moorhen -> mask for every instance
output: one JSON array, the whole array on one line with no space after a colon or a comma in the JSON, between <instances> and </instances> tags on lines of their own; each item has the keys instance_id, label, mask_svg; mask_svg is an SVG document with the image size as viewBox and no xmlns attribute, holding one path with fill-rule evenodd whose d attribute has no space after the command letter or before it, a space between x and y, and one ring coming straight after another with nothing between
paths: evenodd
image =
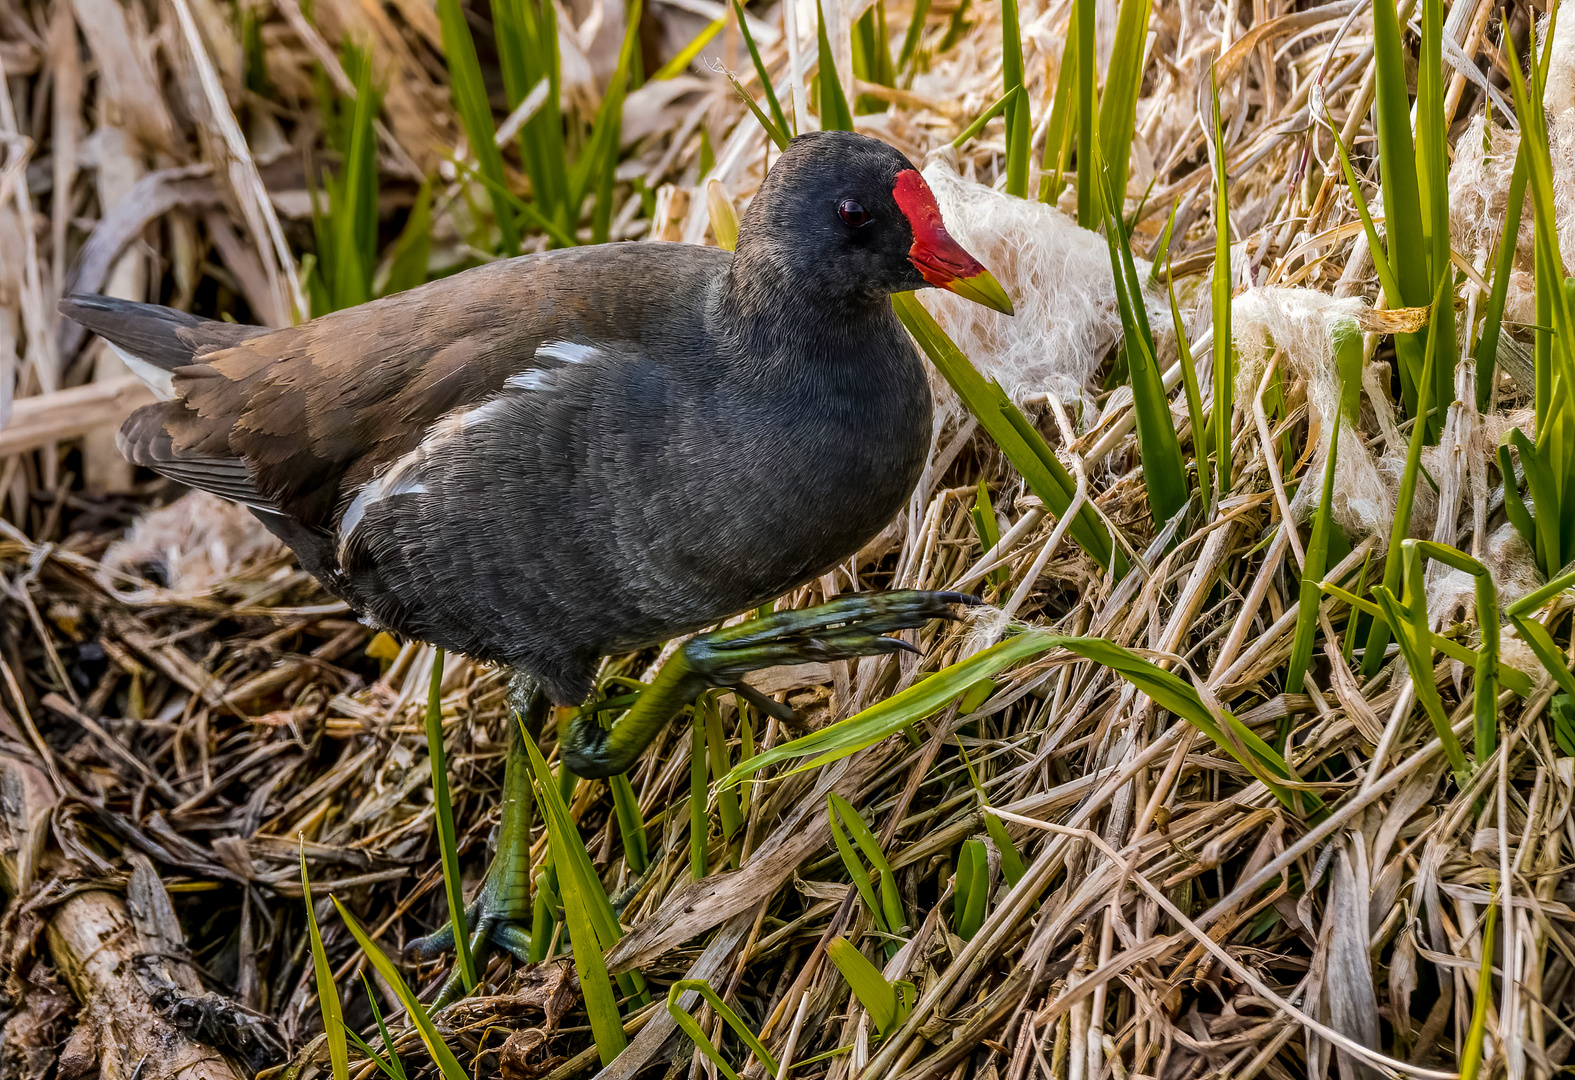
<instances>
[{"instance_id":1,"label":"moorhen","mask_svg":"<svg viewBox=\"0 0 1575 1080\"><path fill-rule=\"evenodd\" d=\"M800 135L778 159L742 218L736 252L683 244L626 243L557 250L494 263L279 331L206 320L162 307L78 294L62 301L61 311L102 336L165 401L137 410L120 429L119 447L133 463L247 505L325 586L374 624L513 670L512 701L535 734L550 702L575 705L587 698L599 658L664 642L760 605L835 566L880 531L907 501L927 457L932 406L922 359L890 307L889 294L937 285L1009 314L1012 305L994 278L947 234L930 188L902 153L870 137L831 131ZM906 591L845 597L806 611L775 613L689 639L610 731L583 715L560 740L561 759L582 778L623 772L670 718L710 686L746 688L743 674L772 665L880 654L906 647L885 634L951 615L962 594ZM480 947L490 940L523 956L529 904L529 767L518 739L508 754L498 855L469 917ZM446 931L424 942L428 955L452 942Z\"/></svg>"}]
</instances>

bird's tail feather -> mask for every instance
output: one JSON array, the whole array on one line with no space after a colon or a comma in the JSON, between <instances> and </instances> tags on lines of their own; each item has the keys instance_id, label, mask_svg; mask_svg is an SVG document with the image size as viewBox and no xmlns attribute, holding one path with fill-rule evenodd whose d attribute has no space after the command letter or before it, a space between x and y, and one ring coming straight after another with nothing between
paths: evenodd
<instances>
[{"instance_id":1,"label":"bird's tail feather","mask_svg":"<svg viewBox=\"0 0 1575 1080\"><path fill-rule=\"evenodd\" d=\"M266 332L267 328L208 320L176 309L81 292L63 298L58 306L61 313L104 338L130 369L166 401L175 396L171 372L194 363L203 355Z\"/></svg>"}]
</instances>

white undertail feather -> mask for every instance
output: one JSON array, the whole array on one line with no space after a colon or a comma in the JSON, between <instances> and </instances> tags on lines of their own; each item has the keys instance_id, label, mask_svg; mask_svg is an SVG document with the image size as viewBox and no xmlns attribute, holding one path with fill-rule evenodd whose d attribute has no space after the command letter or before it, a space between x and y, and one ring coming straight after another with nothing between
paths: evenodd
<instances>
[{"instance_id":1,"label":"white undertail feather","mask_svg":"<svg viewBox=\"0 0 1575 1080\"><path fill-rule=\"evenodd\" d=\"M176 396L173 386L173 372L134 355L114 344L106 341L107 345L126 365L160 400L167 401L174 400Z\"/></svg>"}]
</instances>

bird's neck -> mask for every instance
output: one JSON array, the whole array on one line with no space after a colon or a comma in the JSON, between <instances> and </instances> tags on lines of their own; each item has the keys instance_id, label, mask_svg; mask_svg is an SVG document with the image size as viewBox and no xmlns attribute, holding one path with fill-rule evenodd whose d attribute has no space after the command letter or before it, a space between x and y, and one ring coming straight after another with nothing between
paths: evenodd
<instances>
[{"instance_id":1,"label":"bird's neck","mask_svg":"<svg viewBox=\"0 0 1575 1080\"><path fill-rule=\"evenodd\" d=\"M810 356L846 357L846 349L878 340L898 327L888 296L870 292L828 294L818 282L794 271L784 260L772 257L772 253L745 249L736 253L732 265L715 292L716 317L737 349L746 355L764 360L774 357L793 357L800 363Z\"/></svg>"}]
</instances>

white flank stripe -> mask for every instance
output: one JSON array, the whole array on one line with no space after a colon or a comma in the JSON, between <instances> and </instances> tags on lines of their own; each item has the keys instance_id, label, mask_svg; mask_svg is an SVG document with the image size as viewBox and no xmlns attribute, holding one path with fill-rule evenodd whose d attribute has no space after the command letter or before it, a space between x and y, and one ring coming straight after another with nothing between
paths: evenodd
<instances>
[{"instance_id":1,"label":"white flank stripe","mask_svg":"<svg viewBox=\"0 0 1575 1080\"><path fill-rule=\"evenodd\" d=\"M595 356L597 351L596 347L569 341L558 341L543 344L536 351L537 356L556 360L565 364L576 364L586 362Z\"/></svg>"},{"instance_id":2,"label":"white flank stripe","mask_svg":"<svg viewBox=\"0 0 1575 1080\"><path fill-rule=\"evenodd\" d=\"M531 369L509 377L504 384L505 388L528 391L541 391L547 389L551 381L552 370L536 369Z\"/></svg>"}]
</instances>

